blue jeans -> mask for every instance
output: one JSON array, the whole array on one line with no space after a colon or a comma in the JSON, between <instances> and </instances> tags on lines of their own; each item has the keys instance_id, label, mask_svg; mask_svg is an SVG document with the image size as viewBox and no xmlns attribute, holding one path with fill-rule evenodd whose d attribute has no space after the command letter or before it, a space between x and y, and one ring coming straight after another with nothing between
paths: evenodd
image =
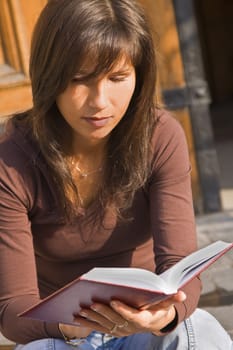
<instances>
[{"instance_id":1,"label":"blue jeans","mask_svg":"<svg viewBox=\"0 0 233 350\"><path fill-rule=\"evenodd\" d=\"M75 347L70 346L60 339L43 339L31 342L25 345L17 345L15 350L71 350L74 348L81 350L176 350L233 350L233 343L230 337L227 333L213 316L203 310L197 309L192 315L192 316L183 322L172 332L167 335L160 337L147 333L136 334L128 337L117 338L97 332L93 332L79 345Z\"/></svg>"}]
</instances>

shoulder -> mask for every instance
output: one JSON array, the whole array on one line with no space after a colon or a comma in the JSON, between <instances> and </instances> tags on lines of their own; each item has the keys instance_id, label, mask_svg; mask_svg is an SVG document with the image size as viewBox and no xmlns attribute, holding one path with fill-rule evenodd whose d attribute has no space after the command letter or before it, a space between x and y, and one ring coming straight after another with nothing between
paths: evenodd
<instances>
[{"instance_id":1,"label":"shoulder","mask_svg":"<svg viewBox=\"0 0 233 350\"><path fill-rule=\"evenodd\" d=\"M4 126L4 128L0 138L0 158L1 164L6 164L4 165L11 164L12 166L16 163L17 163L23 154L20 147L20 142L19 144L17 143L18 133L17 129L14 126L11 119L9 119L7 123Z\"/></svg>"},{"instance_id":2,"label":"shoulder","mask_svg":"<svg viewBox=\"0 0 233 350\"><path fill-rule=\"evenodd\" d=\"M169 112L165 110L157 111L157 121L154 130L152 138L152 164L154 171L161 174L163 169L163 174L173 172L185 172L189 171L190 167L189 155L187 142L185 133L182 126L178 120Z\"/></svg>"},{"instance_id":3,"label":"shoulder","mask_svg":"<svg viewBox=\"0 0 233 350\"><path fill-rule=\"evenodd\" d=\"M38 147L34 141L33 143L32 135L31 131L29 127L22 123L18 123L14 118L10 118L5 124L4 129L0 137L0 160L5 162L6 164L17 165L23 167L25 166L25 162L27 163L32 161L38 155L39 151Z\"/></svg>"},{"instance_id":4,"label":"shoulder","mask_svg":"<svg viewBox=\"0 0 233 350\"><path fill-rule=\"evenodd\" d=\"M175 136L183 139L185 136L184 131L180 123L172 113L166 110L157 110L156 113L156 123L152 139L152 143L157 144L161 142L162 143L166 143L171 138Z\"/></svg>"},{"instance_id":5,"label":"shoulder","mask_svg":"<svg viewBox=\"0 0 233 350\"><path fill-rule=\"evenodd\" d=\"M28 190L34 188L33 179L35 178L34 174L35 172L34 159L36 155L36 151L27 136L28 132L27 128L19 128L14 125L10 119L6 125L5 129L0 138L0 183L1 191L12 193L23 201L26 200Z\"/></svg>"}]
</instances>

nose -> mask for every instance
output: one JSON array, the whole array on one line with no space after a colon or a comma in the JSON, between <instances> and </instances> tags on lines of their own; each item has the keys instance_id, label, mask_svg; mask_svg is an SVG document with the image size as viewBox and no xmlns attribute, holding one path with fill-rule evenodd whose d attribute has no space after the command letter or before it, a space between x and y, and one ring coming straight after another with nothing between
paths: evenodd
<instances>
[{"instance_id":1,"label":"nose","mask_svg":"<svg viewBox=\"0 0 233 350\"><path fill-rule=\"evenodd\" d=\"M90 87L89 98L89 106L94 109L101 110L105 109L107 107L108 101L108 96L107 81L104 79L100 79L97 81L93 82L92 86Z\"/></svg>"}]
</instances>

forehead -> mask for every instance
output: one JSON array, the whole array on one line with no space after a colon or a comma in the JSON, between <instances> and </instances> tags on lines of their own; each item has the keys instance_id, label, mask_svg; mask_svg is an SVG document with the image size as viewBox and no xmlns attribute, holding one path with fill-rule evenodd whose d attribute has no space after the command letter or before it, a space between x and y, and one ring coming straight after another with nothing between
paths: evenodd
<instances>
[{"instance_id":1,"label":"forehead","mask_svg":"<svg viewBox=\"0 0 233 350\"><path fill-rule=\"evenodd\" d=\"M121 54L123 55L120 55L112 61L106 62L106 64L103 63L105 62L99 62L94 59L90 57L88 57L84 60L83 60L82 64L77 67L77 72L90 73L105 73L113 71L125 70L130 69L134 67L130 57L126 54Z\"/></svg>"}]
</instances>

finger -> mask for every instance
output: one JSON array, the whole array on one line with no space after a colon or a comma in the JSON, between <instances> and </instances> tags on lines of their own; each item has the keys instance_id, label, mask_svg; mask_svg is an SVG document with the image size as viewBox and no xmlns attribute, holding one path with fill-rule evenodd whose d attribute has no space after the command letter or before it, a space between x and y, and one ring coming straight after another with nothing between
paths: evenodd
<instances>
[{"instance_id":1,"label":"finger","mask_svg":"<svg viewBox=\"0 0 233 350\"><path fill-rule=\"evenodd\" d=\"M133 328L138 331L139 330L144 331L153 327L153 329L157 323L158 329L163 328L163 320L168 317L172 313L174 313L174 305L171 301L165 306L160 303L154 306L150 309L145 309L141 310L135 309L124 304L118 301L111 302L111 306L120 313L122 317L128 321L131 329Z\"/></svg>"},{"instance_id":2,"label":"finger","mask_svg":"<svg viewBox=\"0 0 233 350\"><path fill-rule=\"evenodd\" d=\"M186 300L186 298L187 298L185 293L183 291L179 291L176 295L175 297L178 299L176 300L182 302Z\"/></svg>"},{"instance_id":3,"label":"finger","mask_svg":"<svg viewBox=\"0 0 233 350\"><path fill-rule=\"evenodd\" d=\"M104 327L105 328L110 329L112 326L113 322L106 317L95 311L91 309L82 309L79 314L85 319L89 321L95 322L96 323Z\"/></svg>"},{"instance_id":4,"label":"finger","mask_svg":"<svg viewBox=\"0 0 233 350\"><path fill-rule=\"evenodd\" d=\"M139 310L129 306L130 305L127 305L119 301L113 300L115 301L111 301L110 306L111 304L112 309L116 311L118 314L122 315L122 313L125 314L125 312L135 313L139 311Z\"/></svg>"},{"instance_id":5,"label":"finger","mask_svg":"<svg viewBox=\"0 0 233 350\"><path fill-rule=\"evenodd\" d=\"M99 313L102 315L111 322L112 326L110 329L110 333L115 335L118 336L123 336L135 333L137 330L138 332L137 326L135 329L135 325L131 324L123 317L117 312L110 307L106 305L102 304L96 304L98 303L91 305L91 309L96 311L94 312Z\"/></svg>"},{"instance_id":6,"label":"finger","mask_svg":"<svg viewBox=\"0 0 233 350\"><path fill-rule=\"evenodd\" d=\"M93 310L97 313L103 316L110 321L115 324L122 325L120 324L124 324L125 320L125 319L121 317L122 316L110 307L106 305L102 304L98 304L96 303L92 305L91 308Z\"/></svg>"},{"instance_id":7,"label":"finger","mask_svg":"<svg viewBox=\"0 0 233 350\"><path fill-rule=\"evenodd\" d=\"M162 308L164 309L168 309L176 303L183 302L186 298L186 294L184 292L180 291L174 295L165 300L158 303L152 305L147 308L148 309L153 310L157 310Z\"/></svg>"},{"instance_id":8,"label":"finger","mask_svg":"<svg viewBox=\"0 0 233 350\"><path fill-rule=\"evenodd\" d=\"M106 323L106 319L103 321L99 321L101 320L97 317L93 316L92 317L90 312L87 313L91 316L88 317L91 317L96 318L96 322L87 318L85 318L82 316L76 316L74 321L78 323L79 325L88 329L90 329L104 333L111 334L117 337L127 336L131 334L135 333L135 330L131 330L129 325L127 321L122 322L124 323L118 324L109 321L107 322ZM88 315L85 312L86 316ZM98 323L98 322L102 322L103 323Z\"/></svg>"},{"instance_id":9,"label":"finger","mask_svg":"<svg viewBox=\"0 0 233 350\"><path fill-rule=\"evenodd\" d=\"M112 301L110 304L115 311L120 314L122 318L126 320L130 323L133 323L136 328L140 322L140 320L141 310L136 309L129 306L119 301Z\"/></svg>"},{"instance_id":10,"label":"finger","mask_svg":"<svg viewBox=\"0 0 233 350\"><path fill-rule=\"evenodd\" d=\"M94 305L90 307L92 308L90 309L83 309L80 311L80 315L88 322L90 321L95 323L102 327L106 330L111 332L112 328L113 329L115 334L115 330L114 327L117 327L117 331L118 335L121 328L125 328L126 324L128 325L124 319L118 314L109 307L105 305L101 304ZM85 323L86 327L89 324Z\"/></svg>"},{"instance_id":11,"label":"finger","mask_svg":"<svg viewBox=\"0 0 233 350\"><path fill-rule=\"evenodd\" d=\"M178 292L170 298L161 303L163 305L168 305L169 307L169 303L170 305L178 302L182 302L186 300L186 294L182 291L180 291Z\"/></svg>"},{"instance_id":12,"label":"finger","mask_svg":"<svg viewBox=\"0 0 233 350\"><path fill-rule=\"evenodd\" d=\"M109 324L105 326L101 324L91 320L82 316L75 315L74 322L80 325L78 326L81 327L92 329L92 331L98 331L104 333L109 333L113 326L113 324L109 322Z\"/></svg>"},{"instance_id":13,"label":"finger","mask_svg":"<svg viewBox=\"0 0 233 350\"><path fill-rule=\"evenodd\" d=\"M136 324L132 323L130 323L128 319L126 317L122 317L118 312L108 306L107 306L103 304L98 304L96 303L91 306L92 310L94 308L97 313L99 312L100 313L111 322L112 326L110 328L105 322L104 325L109 329L108 333L113 334L116 336L124 336L138 332L138 328ZM119 304L122 304L123 308L128 308L126 309L131 310L131 308L126 305L122 303Z\"/></svg>"}]
</instances>

